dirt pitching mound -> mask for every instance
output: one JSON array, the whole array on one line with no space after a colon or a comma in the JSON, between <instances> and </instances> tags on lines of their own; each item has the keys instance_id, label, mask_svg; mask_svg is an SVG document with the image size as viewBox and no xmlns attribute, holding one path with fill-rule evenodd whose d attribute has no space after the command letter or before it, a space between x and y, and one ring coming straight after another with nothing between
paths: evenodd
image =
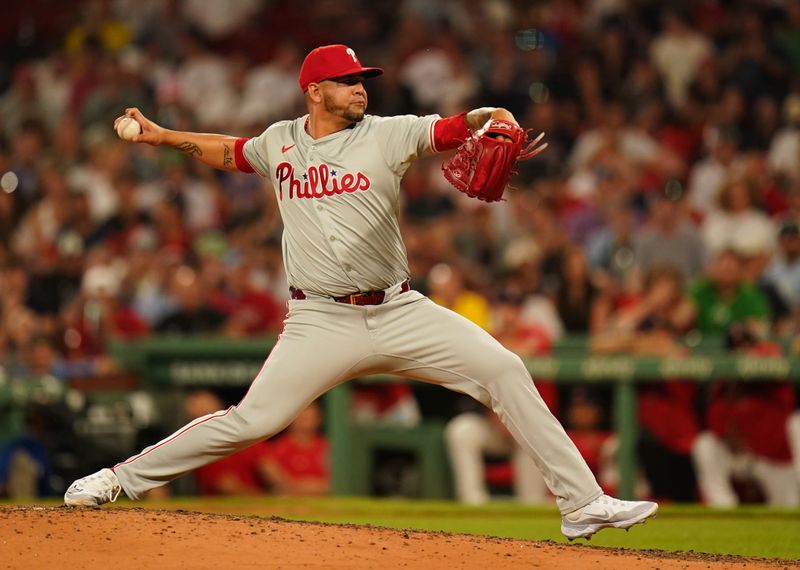
<instances>
[{"instance_id":1,"label":"dirt pitching mound","mask_svg":"<svg viewBox=\"0 0 800 570\"><path fill-rule=\"evenodd\" d=\"M232 516L180 511L156 511L139 508L125 509L69 509L65 507L0 507L0 569L80 569L111 568L118 570L162 569L225 570L230 568L345 569L441 568L494 570L543 568L552 569L590 568L597 570L628 568L700 569L785 568L784 562L726 556L665 554L657 551L635 551L444 533L391 529L365 526L296 522L273 517Z\"/></svg>"}]
</instances>

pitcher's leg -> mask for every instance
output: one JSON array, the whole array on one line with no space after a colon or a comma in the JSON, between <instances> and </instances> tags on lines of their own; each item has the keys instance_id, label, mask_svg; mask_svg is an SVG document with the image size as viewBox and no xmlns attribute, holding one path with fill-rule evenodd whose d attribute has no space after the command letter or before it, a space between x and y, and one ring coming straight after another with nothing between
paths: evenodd
<instances>
[{"instance_id":1,"label":"pitcher's leg","mask_svg":"<svg viewBox=\"0 0 800 570\"><path fill-rule=\"evenodd\" d=\"M397 364L392 372L421 380L440 384L450 389L467 394L493 409L522 448L532 457L557 501L562 514L574 511L602 495L602 491L584 460L558 421L550 412L542 399L521 359L503 347L490 335L462 317L417 294L419 299L411 302L402 310L393 311L390 318L381 329L379 352L395 357Z\"/></svg>"},{"instance_id":2,"label":"pitcher's leg","mask_svg":"<svg viewBox=\"0 0 800 570\"><path fill-rule=\"evenodd\" d=\"M363 331L363 319L348 307L321 307L319 311L313 311L315 301L294 301L303 304L302 309L294 309L287 321L283 333L241 402L236 406L196 419L173 434L113 468L126 494L133 499L138 499L148 490L166 483L189 471L249 446L276 433L289 424L294 417L312 401L346 378L353 368L369 354L369 343ZM324 317L330 326L317 326L316 321Z\"/></svg>"},{"instance_id":3,"label":"pitcher's leg","mask_svg":"<svg viewBox=\"0 0 800 570\"><path fill-rule=\"evenodd\" d=\"M544 504L550 502L550 498L547 486L541 473L530 455L517 445L513 455L512 460L514 472L514 484L515 494L519 502L526 504Z\"/></svg>"}]
</instances>

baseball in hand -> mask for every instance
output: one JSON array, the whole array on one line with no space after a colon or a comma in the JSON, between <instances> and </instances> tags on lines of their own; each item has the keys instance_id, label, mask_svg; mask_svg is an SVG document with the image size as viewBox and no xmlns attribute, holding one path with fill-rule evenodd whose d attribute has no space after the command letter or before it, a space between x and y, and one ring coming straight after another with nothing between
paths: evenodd
<instances>
[{"instance_id":1,"label":"baseball in hand","mask_svg":"<svg viewBox=\"0 0 800 570\"><path fill-rule=\"evenodd\" d=\"M124 140L129 141L135 136L141 134L141 126L136 119L128 117L123 117L117 125L116 130L119 137Z\"/></svg>"}]
</instances>

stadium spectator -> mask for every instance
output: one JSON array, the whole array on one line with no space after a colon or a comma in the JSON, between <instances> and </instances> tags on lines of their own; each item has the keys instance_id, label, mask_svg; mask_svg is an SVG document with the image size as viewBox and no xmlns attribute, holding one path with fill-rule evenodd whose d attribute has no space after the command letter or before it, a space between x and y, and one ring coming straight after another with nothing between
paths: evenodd
<instances>
[{"instance_id":1,"label":"stadium spectator","mask_svg":"<svg viewBox=\"0 0 800 570\"><path fill-rule=\"evenodd\" d=\"M288 42L277 46L271 61L250 69L245 80L244 90L237 118L233 123L248 127L252 125L262 125L287 116L291 116L303 101L294 85L299 72L302 55L296 44ZM270 93L270 97L264 97L263 93Z\"/></svg>"},{"instance_id":2,"label":"stadium spectator","mask_svg":"<svg viewBox=\"0 0 800 570\"><path fill-rule=\"evenodd\" d=\"M600 331L605 325L611 309L611 301L607 293L592 282L591 276L585 252L580 247L571 247L565 253L562 262L559 281L554 295L555 305L566 332L576 334L585 334Z\"/></svg>"},{"instance_id":3,"label":"stadium spectator","mask_svg":"<svg viewBox=\"0 0 800 570\"><path fill-rule=\"evenodd\" d=\"M679 185L664 186L665 188L649 197L649 217L644 227L635 237L634 259L637 267L641 273L645 273L658 264L669 263L679 270L684 281L700 276L707 265L706 250L701 237L687 216L685 199Z\"/></svg>"},{"instance_id":4,"label":"stadium spectator","mask_svg":"<svg viewBox=\"0 0 800 570\"><path fill-rule=\"evenodd\" d=\"M282 322L287 310L272 296L270 292L260 287L254 282L257 277L257 270L252 260L246 259L228 271L225 277L226 288L225 293L226 298L225 311L227 318L224 328L226 334L233 336L243 336L270 333L275 334L280 331Z\"/></svg>"},{"instance_id":5,"label":"stadium spectator","mask_svg":"<svg viewBox=\"0 0 800 570\"><path fill-rule=\"evenodd\" d=\"M490 330L491 322L489 301L478 293L467 288L464 283L464 278L458 268L444 264L439 264L431 269L428 279L431 299L436 303L446 307L477 324L486 330Z\"/></svg>"},{"instance_id":6,"label":"stadium spectator","mask_svg":"<svg viewBox=\"0 0 800 570\"><path fill-rule=\"evenodd\" d=\"M687 189L692 209L701 215L705 215L715 207L715 202L720 190L729 178L732 170L739 157L740 136L736 128L729 125L707 125L703 133L703 141L708 152L707 156L695 162L690 169Z\"/></svg>"},{"instance_id":7,"label":"stadium spectator","mask_svg":"<svg viewBox=\"0 0 800 570\"><path fill-rule=\"evenodd\" d=\"M182 4L184 19L188 24L201 30L207 37L219 40L233 34L246 23L249 18L255 17L261 8L264 0L233 0L224 4L209 4L202 0L187 0Z\"/></svg>"},{"instance_id":8,"label":"stadium spectator","mask_svg":"<svg viewBox=\"0 0 800 570\"><path fill-rule=\"evenodd\" d=\"M521 450L500 420L489 410L461 413L449 421L445 428L445 438L453 473L456 498L462 503L474 505L485 504L490 500L489 485L485 460L487 454L496 457L511 457L514 495L519 502L529 504L538 504L548 502L550 498L540 472L531 458Z\"/></svg>"},{"instance_id":9,"label":"stadium spectator","mask_svg":"<svg viewBox=\"0 0 800 570\"><path fill-rule=\"evenodd\" d=\"M706 276L696 281L691 287L690 296L694 303L697 316L697 327L701 332L721 334L728 330L731 324L739 322L752 324L762 331L766 330L769 314L769 308L767 300L759 290L745 279L745 259L736 252L729 249L721 252L711 265Z\"/></svg>"},{"instance_id":10,"label":"stadium spectator","mask_svg":"<svg viewBox=\"0 0 800 570\"><path fill-rule=\"evenodd\" d=\"M224 315L212 307L210 300L205 289L199 281L195 270L187 266L181 266L174 271L169 286L169 294L175 301L177 305L177 310L166 316L156 324L155 330L162 333L181 334L186 334L207 332L218 330L224 321Z\"/></svg>"},{"instance_id":11,"label":"stadium spectator","mask_svg":"<svg viewBox=\"0 0 800 570\"><path fill-rule=\"evenodd\" d=\"M792 221L800 223L800 185L794 183L788 187L786 191L787 205L787 211L783 213L782 218L785 220Z\"/></svg>"},{"instance_id":12,"label":"stadium spectator","mask_svg":"<svg viewBox=\"0 0 800 570\"><path fill-rule=\"evenodd\" d=\"M328 441L320 432L322 424L322 411L318 403L314 402L301 412L283 433L270 443L266 466L266 471L274 492L280 495L297 496L310 496L327 495L330 487L330 470L328 456Z\"/></svg>"},{"instance_id":13,"label":"stadium spectator","mask_svg":"<svg viewBox=\"0 0 800 570\"><path fill-rule=\"evenodd\" d=\"M763 275L760 286L770 300L771 309L776 322L776 330L781 331L786 329L787 323L783 322L786 318L797 319L799 315L800 305L800 225L793 221L786 221L781 226L778 233L778 250L772 262L767 268Z\"/></svg>"},{"instance_id":14,"label":"stadium spectator","mask_svg":"<svg viewBox=\"0 0 800 570\"><path fill-rule=\"evenodd\" d=\"M566 403L564 415L567 432L570 437L597 478L600 485L607 492L613 492L617 487L619 476L616 466L616 453L618 446L618 440L615 434L603 428L603 413L601 405L588 389L576 387L570 391L569 398Z\"/></svg>"},{"instance_id":15,"label":"stadium spectator","mask_svg":"<svg viewBox=\"0 0 800 570\"><path fill-rule=\"evenodd\" d=\"M643 290L641 296L620 309L612 318L609 328L616 333L628 335L634 331L645 334L633 335L635 343L643 343L633 350L638 353L647 353L646 345L651 341L656 342L659 335L665 334L664 339L667 343L671 343L675 337L690 330L695 318L695 308L692 302L685 296L682 276L675 266L668 264L661 264L652 266L645 276Z\"/></svg>"},{"instance_id":16,"label":"stadium spectator","mask_svg":"<svg viewBox=\"0 0 800 570\"><path fill-rule=\"evenodd\" d=\"M216 103L219 99L228 100L229 74L224 58L212 50L207 40L198 32L190 29L181 36L182 59L177 70L177 85L181 100L197 118L198 122L203 125L213 125L225 120L220 114L228 110L218 108Z\"/></svg>"},{"instance_id":17,"label":"stadium spectator","mask_svg":"<svg viewBox=\"0 0 800 570\"><path fill-rule=\"evenodd\" d=\"M751 257L768 258L775 245L775 227L769 218L758 208L759 202L758 189L745 180L734 179L723 186L718 196L719 207L710 211L703 224L703 238L710 255L715 258L723 250L730 249Z\"/></svg>"},{"instance_id":18,"label":"stadium spectator","mask_svg":"<svg viewBox=\"0 0 800 570\"><path fill-rule=\"evenodd\" d=\"M630 281L635 273L635 217L630 207L623 201L611 203L606 213L607 222L605 227L591 236L586 245L588 259L595 278L606 288L614 294L631 285Z\"/></svg>"},{"instance_id":19,"label":"stadium spectator","mask_svg":"<svg viewBox=\"0 0 800 570\"><path fill-rule=\"evenodd\" d=\"M42 411L38 405L22 405L25 425L24 431L7 441L0 443L0 496L14 500L29 500L34 498L47 496L51 494L50 484L51 470L48 451L42 443L43 430L41 424L46 421L46 412Z\"/></svg>"},{"instance_id":20,"label":"stadium spectator","mask_svg":"<svg viewBox=\"0 0 800 570\"><path fill-rule=\"evenodd\" d=\"M48 116L47 109L39 95L39 87L36 80L35 72L32 66L21 65L14 72L11 85L6 92L0 99L0 114L4 119L4 125L7 136L17 135L20 130L24 121L34 121L44 124Z\"/></svg>"},{"instance_id":21,"label":"stadium spectator","mask_svg":"<svg viewBox=\"0 0 800 570\"><path fill-rule=\"evenodd\" d=\"M738 505L740 500L733 479L749 479L757 482L767 503L774 506L797 507L800 503L800 481L796 476L790 441L799 439L795 397L792 386L784 382L717 382L712 385L707 415L708 429L698 437L692 452L698 476L698 483L704 500L709 506L726 508ZM741 353L760 357L781 356L781 347L769 341L759 341L753 331L744 323L731 326L725 339L729 348Z\"/></svg>"},{"instance_id":22,"label":"stadium spectator","mask_svg":"<svg viewBox=\"0 0 800 570\"><path fill-rule=\"evenodd\" d=\"M642 384L637 391L638 416L641 432L638 447L640 461L654 496L677 501L693 501L695 497L695 478L690 457L691 448L700 430L696 409L697 385L674 378L661 382ZM680 272L676 267L666 264L653 266L646 275L641 296L619 310L612 318L608 332L592 339L592 351L601 354L629 354L670 358L681 357L687 350L677 339L693 327L696 309L685 293Z\"/></svg>"},{"instance_id":23,"label":"stadium spectator","mask_svg":"<svg viewBox=\"0 0 800 570\"><path fill-rule=\"evenodd\" d=\"M268 449L266 443L261 442L241 451L195 470L194 476L200 495L255 495L266 494L269 488L267 463ZM202 417L224 408L221 400L213 393L207 390L198 390L188 395L184 403L185 412L190 419Z\"/></svg>"},{"instance_id":24,"label":"stadium spectator","mask_svg":"<svg viewBox=\"0 0 800 570\"><path fill-rule=\"evenodd\" d=\"M21 221L13 238L13 250L15 254L30 265L41 264L41 259L52 258L56 245L57 237L69 218L71 202L69 198L70 189L63 171L54 163L50 162L40 166L39 170L41 198L29 208Z\"/></svg>"},{"instance_id":25,"label":"stadium spectator","mask_svg":"<svg viewBox=\"0 0 800 570\"><path fill-rule=\"evenodd\" d=\"M85 237L86 245L90 248L100 244L104 244L111 248L114 254L122 257L126 252L132 235L137 229L150 224L150 216L140 208L137 199L137 193L139 189L138 179L131 171L122 171L116 175L112 181L112 186L117 199L117 209L115 213L99 224L90 235Z\"/></svg>"},{"instance_id":26,"label":"stadium spectator","mask_svg":"<svg viewBox=\"0 0 800 570\"><path fill-rule=\"evenodd\" d=\"M767 161L772 172L788 178L794 178L800 175L800 165L796 159L800 154L800 94L790 94L783 102L783 114L785 125L775 133L768 148Z\"/></svg>"},{"instance_id":27,"label":"stadium spectator","mask_svg":"<svg viewBox=\"0 0 800 570\"><path fill-rule=\"evenodd\" d=\"M577 138L569 160L570 169L577 171L597 165L599 153L610 150L631 165L642 166L655 161L659 158L660 147L651 136L629 120L626 108L623 103L616 101L607 104L603 110L603 123L596 128L588 130Z\"/></svg>"},{"instance_id":28,"label":"stadium spectator","mask_svg":"<svg viewBox=\"0 0 800 570\"><path fill-rule=\"evenodd\" d=\"M88 196L91 215L93 222L100 224L116 213L118 207L116 194L112 184L113 179L126 168L127 152L121 141L111 138L114 133L108 133L106 129L98 125L88 128L84 135L87 139L86 145L87 159L70 169L67 174L70 187L84 191Z\"/></svg>"},{"instance_id":29,"label":"stadium spectator","mask_svg":"<svg viewBox=\"0 0 800 570\"><path fill-rule=\"evenodd\" d=\"M553 343L563 336L564 328L552 299L543 291L541 262L538 248L533 241L526 240L509 245L504 254L507 272L503 280L503 289L493 304L493 334L499 335L516 346L524 353L537 352L545 345Z\"/></svg>"},{"instance_id":30,"label":"stadium spectator","mask_svg":"<svg viewBox=\"0 0 800 570\"><path fill-rule=\"evenodd\" d=\"M678 108L685 102L688 88L699 69L702 62L713 54L713 46L705 36L692 29L691 23L686 14L670 8L662 14L663 31L654 38L650 46L650 57L665 82L667 96L671 105Z\"/></svg>"}]
</instances>

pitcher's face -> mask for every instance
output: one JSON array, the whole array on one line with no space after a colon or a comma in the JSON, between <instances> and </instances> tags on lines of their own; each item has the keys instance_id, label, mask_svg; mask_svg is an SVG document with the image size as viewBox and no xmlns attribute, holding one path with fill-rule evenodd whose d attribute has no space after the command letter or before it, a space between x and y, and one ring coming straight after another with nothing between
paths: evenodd
<instances>
[{"instance_id":1,"label":"pitcher's face","mask_svg":"<svg viewBox=\"0 0 800 570\"><path fill-rule=\"evenodd\" d=\"M367 108L368 100L367 94L363 84L363 77L359 75L323 80L319 85L322 94L324 107L327 112L351 122L358 122L363 119Z\"/></svg>"}]
</instances>

